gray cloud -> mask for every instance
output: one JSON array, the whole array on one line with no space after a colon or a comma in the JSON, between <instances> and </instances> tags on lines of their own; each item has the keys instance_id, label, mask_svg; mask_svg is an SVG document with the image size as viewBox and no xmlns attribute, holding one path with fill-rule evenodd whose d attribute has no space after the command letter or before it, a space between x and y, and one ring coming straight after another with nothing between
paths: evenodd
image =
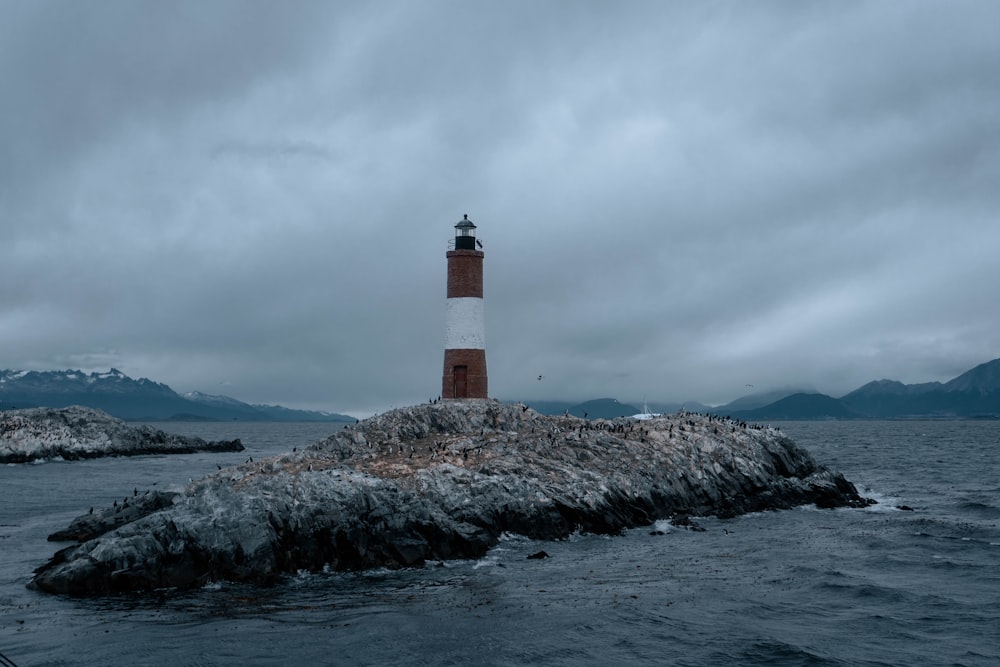
<instances>
[{"instance_id":1,"label":"gray cloud","mask_svg":"<svg viewBox=\"0 0 1000 667\"><path fill-rule=\"evenodd\" d=\"M361 412L423 400L438 393L443 339L445 248L455 222L468 212L486 245L487 341L492 393L501 398L592 398L727 401L754 386L808 384L835 395L882 376L913 382L946 378L997 355L998 316L989 305L998 280L1000 93L995 81L1000 49L991 33L1000 11L992 2L872 4L850 3L627 3L296 3L294 11L268 2L0 3L0 78L5 84L0 121L0 200L4 213L4 259L0 268L0 368L116 367L188 390L217 391L245 400Z\"/></svg>"}]
</instances>

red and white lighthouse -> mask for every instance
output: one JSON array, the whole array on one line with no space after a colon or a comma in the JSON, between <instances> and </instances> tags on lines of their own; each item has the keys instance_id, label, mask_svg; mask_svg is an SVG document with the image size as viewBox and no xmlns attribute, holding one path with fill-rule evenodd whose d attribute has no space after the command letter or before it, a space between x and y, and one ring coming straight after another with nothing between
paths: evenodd
<instances>
[{"instance_id":1,"label":"red and white lighthouse","mask_svg":"<svg viewBox=\"0 0 1000 667\"><path fill-rule=\"evenodd\" d=\"M445 399L487 398L487 372L485 350L483 290L483 265L484 253L477 248L483 246L475 237L476 226L466 216L455 226L456 232L454 249L447 252L447 293L444 367L441 396Z\"/></svg>"}]
</instances>

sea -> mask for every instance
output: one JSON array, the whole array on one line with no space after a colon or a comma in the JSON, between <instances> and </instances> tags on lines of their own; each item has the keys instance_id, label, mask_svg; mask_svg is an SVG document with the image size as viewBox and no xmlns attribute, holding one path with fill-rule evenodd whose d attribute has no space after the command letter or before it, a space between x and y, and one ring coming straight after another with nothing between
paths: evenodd
<instances>
[{"instance_id":1,"label":"sea","mask_svg":"<svg viewBox=\"0 0 1000 667\"><path fill-rule=\"evenodd\" d=\"M45 539L79 515L148 489L175 489L220 467L308 446L341 426L334 424L156 423L157 428L212 440L241 438L246 452L56 461L0 467L0 666L30 667L81 665L634 665L1000 665L1000 421L823 421L780 423L780 427L822 463L839 470L877 504L865 509L819 510L811 507L751 514L732 519L697 518L701 531L675 527L663 520L613 536L578 534L559 542L539 542L510 534L481 559L431 563L414 569L356 572L299 572L268 588L221 582L193 591L83 599L54 596L26 589L33 571L63 546ZM549 558L527 558L543 550Z\"/></svg>"}]
</instances>

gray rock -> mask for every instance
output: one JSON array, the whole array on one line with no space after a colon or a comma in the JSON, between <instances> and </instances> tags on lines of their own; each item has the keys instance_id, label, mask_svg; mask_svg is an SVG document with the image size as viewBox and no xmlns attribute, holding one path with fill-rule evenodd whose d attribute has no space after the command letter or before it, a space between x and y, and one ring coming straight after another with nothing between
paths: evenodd
<instances>
[{"instance_id":1,"label":"gray rock","mask_svg":"<svg viewBox=\"0 0 1000 667\"><path fill-rule=\"evenodd\" d=\"M59 553L38 570L30 586L49 592L75 595L196 586L215 579L264 583L298 570L417 566L428 560L481 557L506 531L540 539L561 539L578 530L609 535L662 518L713 515L731 517L744 512L787 508L812 502L824 507L869 505L843 476L817 465L813 458L777 430L687 413L644 421L623 418L610 421L544 416L522 407L483 400L451 401L395 410L347 427L306 450L222 470L193 483L171 503Z\"/></svg>"},{"instance_id":2,"label":"gray rock","mask_svg":"<svg viewBox=\"0 0 1000 667\"><path fill-rule=\"evenodd\" d=\"M24 463L39 459L61 458L67 460L113 456L176 453L192 453L196 451L242 451L243 447L239 440L207 442L199 438L169 434L149 426L131 427L121 420L95 409L77 406L65 408L37 408L0 411L0 463Z\"/></svg>"},{"instance_id":3,"label":"gray rock","mask_svg":"<svg viewBox=\"0 0 1000 667\"><path fill-rule=\"evenodd\" d=\"M131 522L172 505L174 500L179 494L174 492L149 491L124 499L120 504L116 501L113 507L96 513L92 511L73 520L68 528L49 535L47 539L51 541L72 541L83 542L99 536L121 525Z\"/></svg>"}]
</instances>

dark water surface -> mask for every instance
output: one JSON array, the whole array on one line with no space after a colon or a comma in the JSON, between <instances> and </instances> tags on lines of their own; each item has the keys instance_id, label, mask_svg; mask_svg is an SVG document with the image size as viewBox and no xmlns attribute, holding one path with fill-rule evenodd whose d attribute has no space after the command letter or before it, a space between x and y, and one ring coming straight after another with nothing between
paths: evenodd
<instances>
[{"instance_id":1,"label":"dark water surface","mask_svg":"<svg viewBox=\"0 0 1000 667\"><path fill-rule=\"evenodd\" d=\"M100 508L147 488L174 488L223 466L311 444L338 427L319 424L157 424L165 430L213 439L242 437L247 452L107 459L0 467L0 652L20 667L49 665L514 664L839 665L1000 665L1000 422L798 422L781 427L822 462L841 471L880 504L864 510L797 510L754 514L730 520L702 519L703 533L677 529L664 524L614 537L583 535L551 544L510 536L480 561L459 561L400 571L298 574L277 587L263 589L225 583L159 600L150 596L89 600L62 599L25 589L32 572L62 546L44 538L92 506ZM525 558L541 548L552 556L544 561Z\"/></svg>"}]
</instances>

